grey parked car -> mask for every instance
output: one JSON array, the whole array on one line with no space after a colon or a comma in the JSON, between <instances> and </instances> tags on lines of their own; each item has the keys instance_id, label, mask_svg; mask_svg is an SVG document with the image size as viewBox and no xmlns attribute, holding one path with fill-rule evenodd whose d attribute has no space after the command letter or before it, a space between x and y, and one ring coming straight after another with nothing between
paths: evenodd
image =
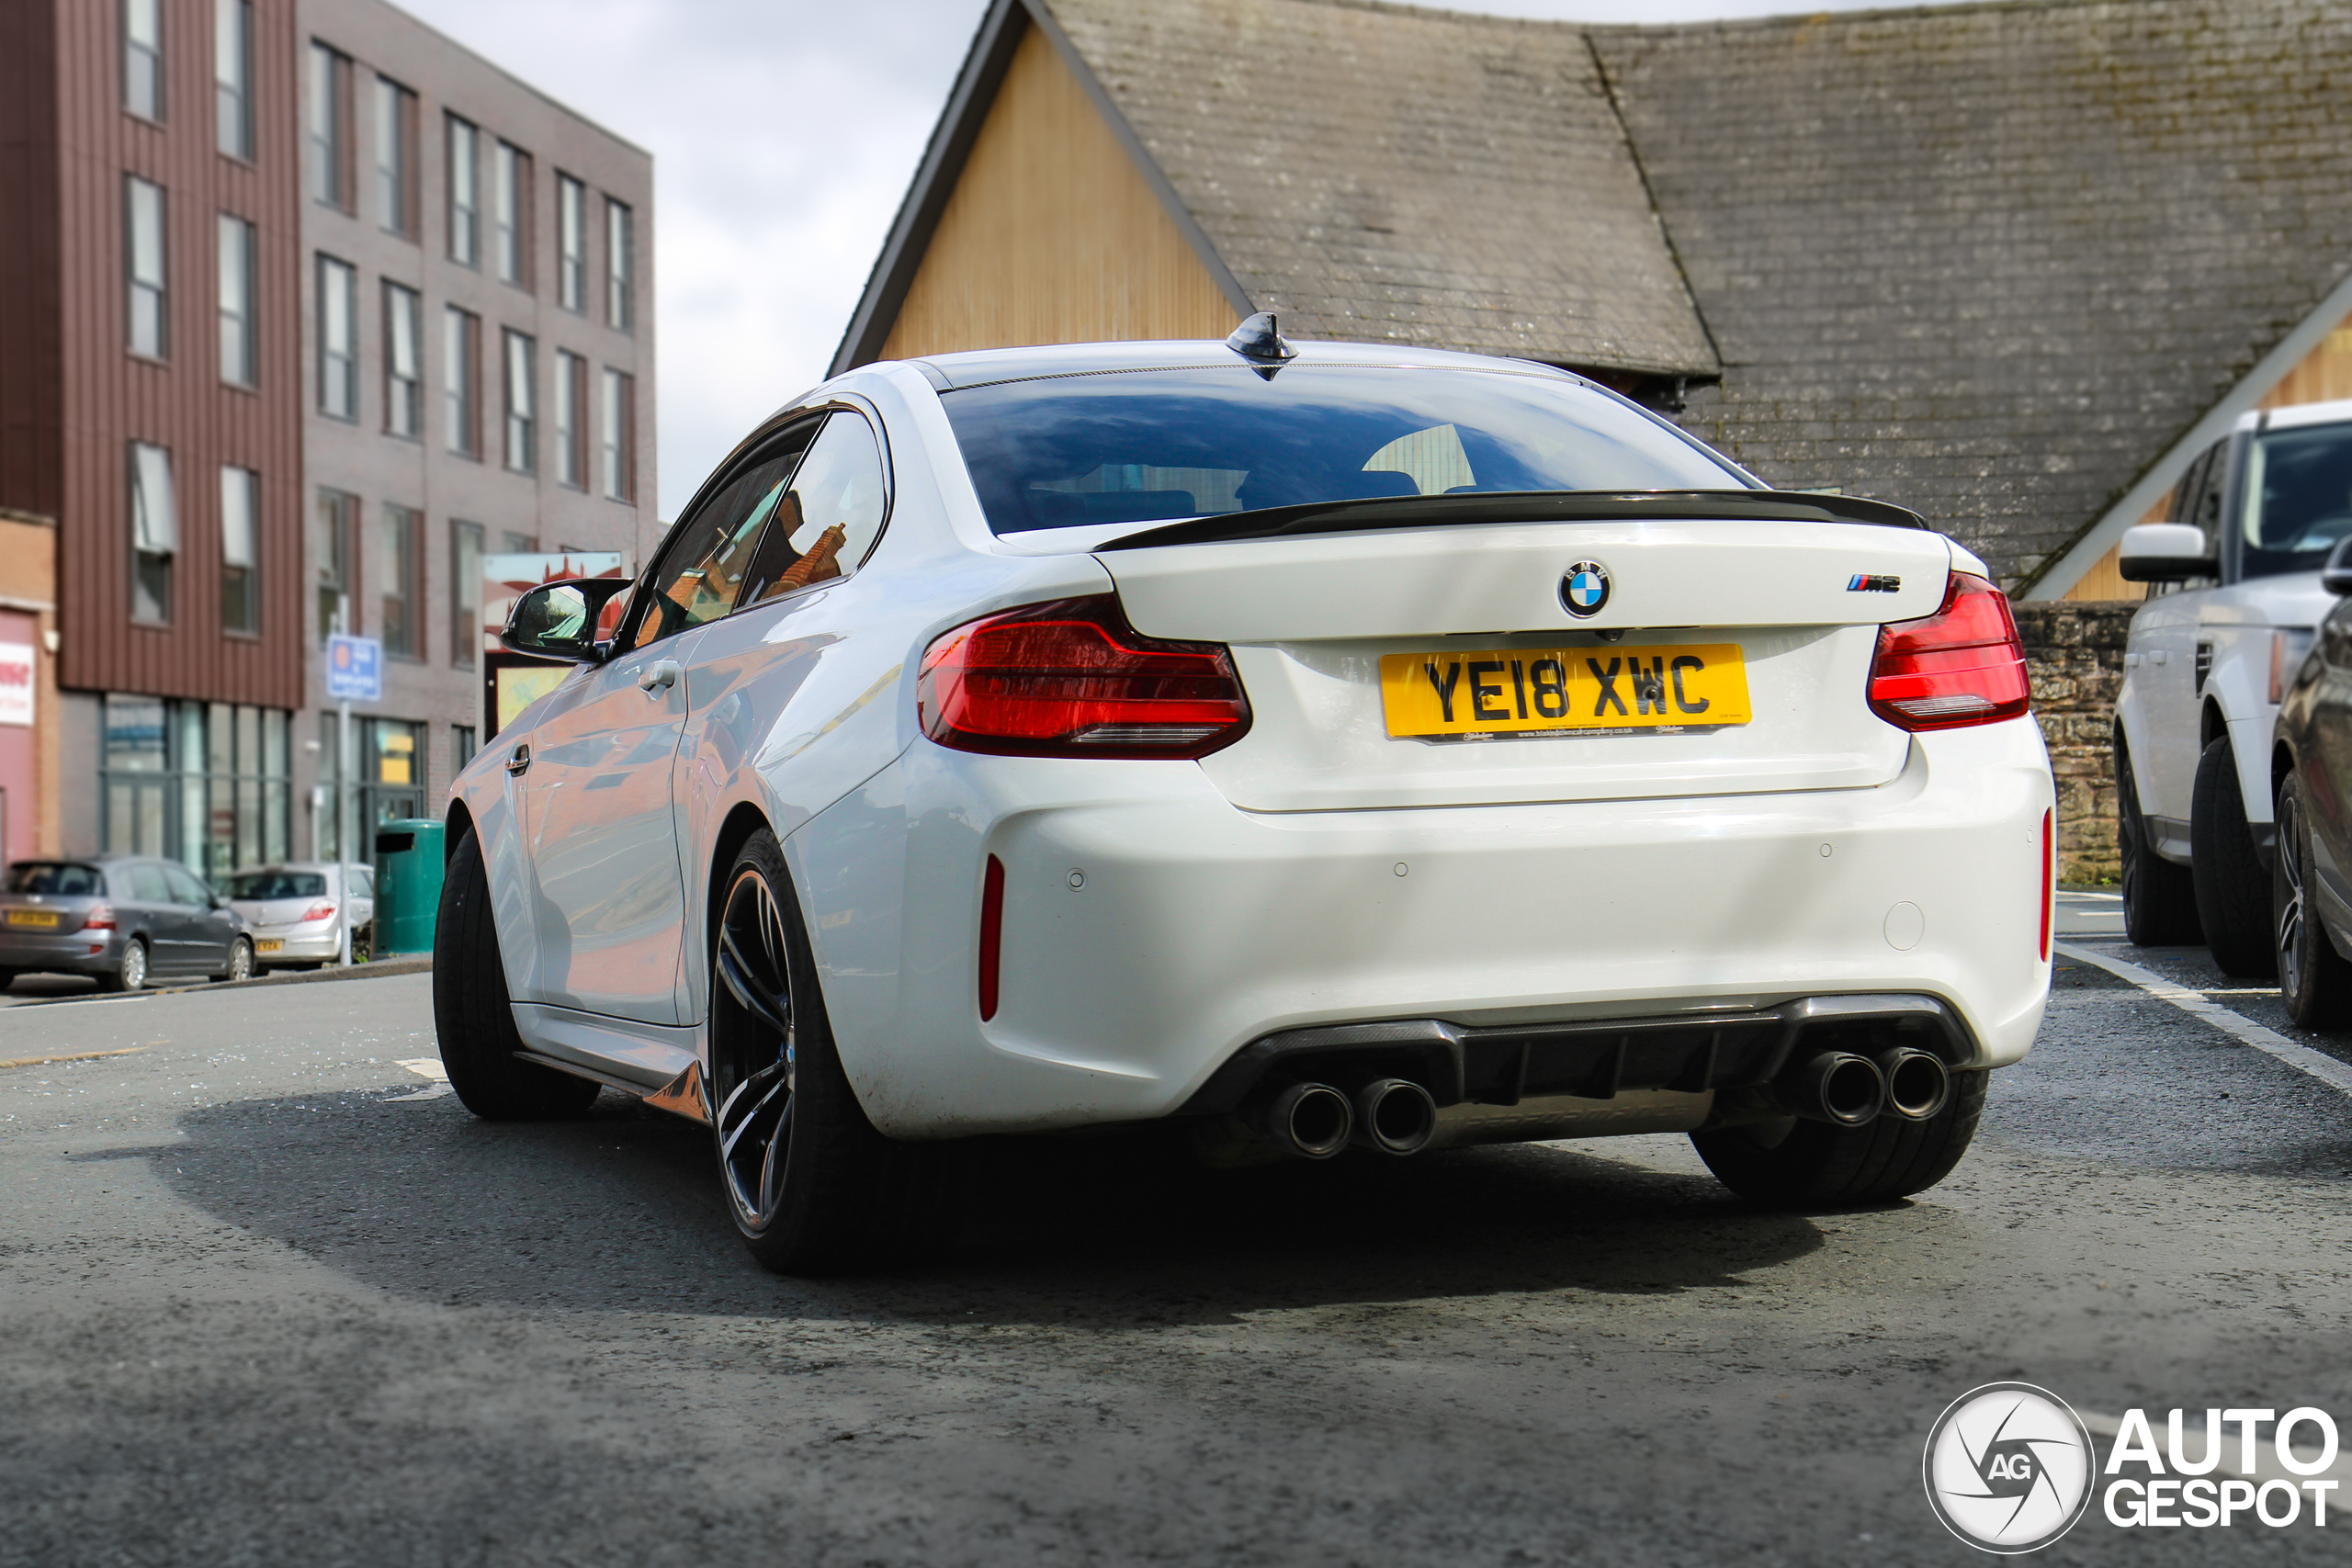
<instances>
[{"instance_id":1,"label":"grey parked car","mask_svg":"<svg viewBox=\"0 0 2352 1568\"><path fill-rule=\"evenodd\" d=\"M135 990L152 979L191 976L237 980L253 975L255 951L245 923L223 899L178 863L151 857L105 855L14 862L0 890L0 988L25 972L90 974L107 990Z\"/></svg>"}]
</instances>

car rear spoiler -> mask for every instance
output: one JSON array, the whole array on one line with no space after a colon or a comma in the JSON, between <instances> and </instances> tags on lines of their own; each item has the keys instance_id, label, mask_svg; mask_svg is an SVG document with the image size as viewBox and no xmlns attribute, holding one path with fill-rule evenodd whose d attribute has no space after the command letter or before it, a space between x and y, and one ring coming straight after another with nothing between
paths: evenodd
<instances>
[{"instance_id":1,"label":"car rear spoiler","mask_svg":"<svg viewBox=\"0 0 2352 1568\"><path fill-rule=\"evenodd\" d=\"M1808 522L1855 524L1926 530L1923 517L1905 508L1859 497L1763 490L1693 491L1522 491L1374 498L1305 503L1195 518L1123 536L1093 547L1101 551L1314 534L1442 526L1640 520Z\"/></svg>"}]
</instances>

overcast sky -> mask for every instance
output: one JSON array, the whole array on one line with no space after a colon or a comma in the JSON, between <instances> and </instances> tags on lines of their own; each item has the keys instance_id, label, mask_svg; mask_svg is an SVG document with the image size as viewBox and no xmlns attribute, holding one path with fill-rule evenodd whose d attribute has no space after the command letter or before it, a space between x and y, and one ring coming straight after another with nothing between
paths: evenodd
<instances>
[{"instance_id":1,"label":"overcast sky","mask_svg":"<svg viewBox=\"0 0 2352 1568\"><path fill-rule=\"evenodd\" d=\"M654 164L661 514L671 518L718 459L765 414L822 378L987 2L982 0L396 0L406 9L653 154ZM1854 7L1852 0L1486 0L1455 8L1592 21L1672 21Z\"/></svg>"}]
</instances>

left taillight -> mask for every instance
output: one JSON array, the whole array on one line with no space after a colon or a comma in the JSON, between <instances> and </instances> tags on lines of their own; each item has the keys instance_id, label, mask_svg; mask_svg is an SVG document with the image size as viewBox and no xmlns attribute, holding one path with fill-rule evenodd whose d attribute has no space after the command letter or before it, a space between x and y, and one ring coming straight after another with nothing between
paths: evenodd
<instances>
[{"instance_id":1,"label":"left taillight","mask_svg":"<svg viewBox=\"0 0 2352 1568\"><path fill-rule=\"evenodd\" d=\"M110 905L101 903L94 906L85 913L82 927L85 931L113 931L119 929L116 915Z\"/></svg>"},{"instance_id":2,"label":"left taillight","mask_svg":"<svg viewBox=\"0 0 2352 1568\"><path fill-rule=\"evenodd\" d=\"M1226 646L1145 637L1129 625L1114 594L1036 604L969 622L935 638L923 655L919 689L919 718L927 736L943 746L973 752L1026 756L1189 759L1204 756L1239 739L1250 722L1248 703Z\"/></svg>"},{"instance_id":3,"label":"left taillight","mask_svg":"<svg viewBox=\"0 0 2352 1568\"><path fill-rule=\"evenodd\" d=\"M300 916L299 923L305 923L331 919L334 916L337 908L332 902L321 901L313 904Z\"/></svg>"},{"instance_id":4,"label":"left taillight","mask_svg":"<svg viewBox=\"0 0 2352 1568\"><path fill-rule=\"evenodd\" d=\"M1882 626L1869 681L1869 704L1876 715L1901 729L1917 732L1992 723L2026 715L2030 696L2022 648L2005 594L1985 578L1954 571L1941 607L1933 615Z\"/></svg>"}]
</instances>

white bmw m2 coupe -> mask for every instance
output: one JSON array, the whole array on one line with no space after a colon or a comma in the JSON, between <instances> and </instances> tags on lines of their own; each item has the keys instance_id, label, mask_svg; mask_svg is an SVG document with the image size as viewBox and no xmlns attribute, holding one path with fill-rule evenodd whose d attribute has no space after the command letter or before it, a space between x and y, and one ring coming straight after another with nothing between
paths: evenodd
<instances>
[{"instance_id":1,"label":"white bmw m2 coupe","mask_svg":"<svg viewBox=\"0 0 2352 1568\"><path fill-rule=\"evenodd\" d=\"M1919 1191L1952 1169L1979 1122L1988 1072L2028 1051L2048 993L2054 791L2010 614L1981 562L1896 506L1770 490L1661 419L1578 377L1527 362L1283 339L1260 316L1226 342L1031 347L868 366L831 380L763 423L710 478L637 581L550 584L519 602L505 641L578 667L476 757L453 789L434 985L442 1055L464 1104L486 1118L577 1115L606 1085L711 1125L726 1202L759 1260L790 1272L851 1268L936 1236L951 1207L945 1151L973 1135L1165 1122L1214 1161L1404 1156L1486 1142L1683 1131L1732 1190L1770 1204L1855 1205Z\"/></svg>"}]
</instances>

